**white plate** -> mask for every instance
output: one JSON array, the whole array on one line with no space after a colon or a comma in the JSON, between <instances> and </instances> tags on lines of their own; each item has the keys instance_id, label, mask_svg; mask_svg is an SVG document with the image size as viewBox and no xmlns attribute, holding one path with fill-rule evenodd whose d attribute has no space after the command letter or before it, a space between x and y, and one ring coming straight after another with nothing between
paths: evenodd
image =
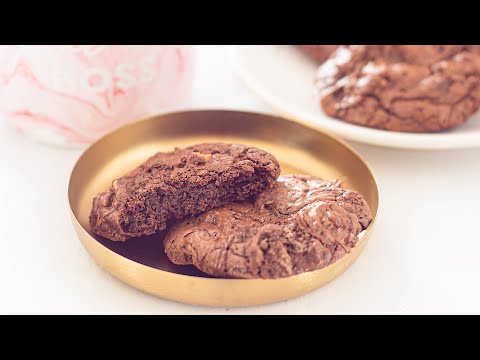
<instances>
[{"instance_id":1,"label":"white plate","mask_svg":"<svg viewBox=\"0 0 480 360\"><path fill-rule=\"evenodd\" d=\"M294 47L286 45L271 45L267 46L251 45L228 46L229 58L235 70L247 85L276 110L284 114L302 121L312 122L346 139L371 144L390 147L414 149L428 149L432 150L480 147L480 113L478 113L465 124L455 129L446 132L429 134L405 133L384 131L355 125L327 116L316 102L313 93L313 82L317 66Z\"/></svg>"}]
</instances>

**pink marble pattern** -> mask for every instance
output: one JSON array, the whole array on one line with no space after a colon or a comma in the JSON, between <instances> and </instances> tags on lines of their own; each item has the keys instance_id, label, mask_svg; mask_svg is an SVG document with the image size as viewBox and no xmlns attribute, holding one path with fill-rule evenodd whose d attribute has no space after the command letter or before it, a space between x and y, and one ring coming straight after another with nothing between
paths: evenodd
<instances>
[{"instance_id":1,"label":"pink marble pattern","mask_svg":"<svg viewBox=\"0 0 480 360\"><path fill-rule=\"evenodd\" d=\"M14 124L18 130L41 141L64 145L88 144L110 131L128 122L170 109L182 107L188 104L191 88L193 65L193 50L191 46L173 45L136 46L132 45L44 45L20 46L0 46L0 119L6 118Z\"/></svg>"}]
</instances>

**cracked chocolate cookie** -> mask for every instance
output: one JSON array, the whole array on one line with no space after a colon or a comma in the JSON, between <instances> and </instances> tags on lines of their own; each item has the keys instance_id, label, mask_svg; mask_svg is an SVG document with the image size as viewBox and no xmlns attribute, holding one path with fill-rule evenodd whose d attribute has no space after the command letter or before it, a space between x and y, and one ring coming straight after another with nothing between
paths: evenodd
<instances>
[{"instance_id":1,"label":"cracked chocolate cookie","mask_svg":"<svg viewBox=\"0 0 480 360\"><path fill-rule=\"evenodd\" d=\"M256 148L232 144L213 143L196 145L168 153L158 153L129 174L113 181L110 191L98 194L94 199L90 217L90 223L92 231L111 240L124 241L129 238L152 234L165 228L167 220L173 218L178 219L220 206L231 201L245 200L273 186L280 172L278 161L270 154Z\"/></svg>"},{"instance_id":2,"label":"cracked chocolate cookie","mask_svg":"<svg viewBox=\"0 0 480 360\"><path fill-rule=\"evenodd\" d=\"M308 56L315 61L320 64L327 60L329 56L333 53L338 46L339 45L297 45L300 50L301 50Z\"/></svg>"},{"instance_id":3,"label":"cracked chocolate cookie","mask_svg":"<svg viewBox=\"0 0 480 360\"><path fill-rule=\"evenodd\" d=\"M172 228L164 240L166 255L176 264L192 264L204 272L215 276L235 278L279 278L319 269L331 264L349 252L358 243L358 234L370 224L372 216L367 204L361 195L354 191L342 188L338 182L328 182L312 176L290 175L280 177L275 186L261 193L254 202L232 203L183 221Z\"/></svg>"},{"instance_id":4,"label":"cracked chocolate cookie","mask_svg":"<svg viewBox=\"0 0 480 360\"><path fill-rule=\"evenodd\" d=\"M328 115L359 125L393 131L412 132L436 132L449 129L460 125L467 121L480 107L480 58L477 45L352 45L338 48L324 64L319 67L316 80L316 85L320 98L321 106Z\"/></svg>"}]
</instances>

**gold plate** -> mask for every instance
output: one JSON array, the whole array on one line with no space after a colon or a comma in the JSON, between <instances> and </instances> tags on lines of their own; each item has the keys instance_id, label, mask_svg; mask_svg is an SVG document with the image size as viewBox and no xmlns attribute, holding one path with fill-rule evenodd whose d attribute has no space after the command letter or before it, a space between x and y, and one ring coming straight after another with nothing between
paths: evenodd
<instances>
[{"instance_id":1,"label":"gold plate","mask_svg":"<svg viewBox=\"0 0 480 360\"><path fill-rule=\"evenodd\" d=\"M327 283L341 274L353 263L362 251L373 228L374 221L363 234L353 251L326 268L286 278L268 280L262 279L220 279L205 275L192 266L178 266L171 263L164 254L162 240L166 232L121 243L108 240L91 233L88 220L93 198L99 192L108 190L111 182L137 166L158 151L170 151L176 148L204 142L219 142L242 143L269 151L280 161L282 174L297 173L315 175L327 179L341 179L346 186L362 193L371 208L374 220L377 213L379 197L376 181L367 163L350 147L342 141L312 125L303 124L285 118L263 114L236 111L206 110L173 113L157 116L125 126L102 138L87 149L77 162L71 174L68 193L73 224L80 239L90 254L102 268L126 283L144 291L164 298L187 303L214 306L245 306L276 302L304 294Z\"/></svg>"}]
</instances>

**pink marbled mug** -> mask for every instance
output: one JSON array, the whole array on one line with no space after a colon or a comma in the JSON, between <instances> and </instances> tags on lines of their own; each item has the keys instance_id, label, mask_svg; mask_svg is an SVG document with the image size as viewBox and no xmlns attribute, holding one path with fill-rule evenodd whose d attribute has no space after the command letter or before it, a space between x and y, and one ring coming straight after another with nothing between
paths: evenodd
<instances>
[{"instance_id":1,"label":"pink marbled mug","mask_svg":"<svg viewBox=\"0 0 480 360\"><path fill-rule=\"evenodd\" d=\"M56 45L45 45L19 46L0 46L0 120L5 118L11 121L18 130L40 141L63 145L78 145L91 143L106 133L128 122L170 109L179 108L188 105L192 85L193 55L192 46L178 45Z\"/></svg>"}]
</instances>

